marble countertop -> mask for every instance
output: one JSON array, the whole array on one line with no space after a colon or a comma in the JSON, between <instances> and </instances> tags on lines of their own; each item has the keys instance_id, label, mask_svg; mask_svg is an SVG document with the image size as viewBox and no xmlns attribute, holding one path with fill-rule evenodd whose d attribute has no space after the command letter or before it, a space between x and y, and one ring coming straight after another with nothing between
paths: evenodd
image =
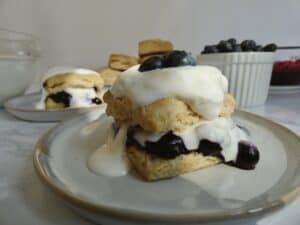
<instances>
[{"instance_id":1,"label":"marble countertop","mask_svg":"<svg viewBox=\"0 0 300 225\"><path fill-rule=\"evenodd\" d=\"M12 225L16 224L29 225L48 225L52 224L61 225L73 224L82 225L92 224L84 220L75 214L68 208L51 192L42 185L35 173L32 164L32 157L34 146L40 136L56 124L50 123L31 123L18 120L7 114L4 110L0 110L0 225ZM288 127L300 135L300 93L297 94L281 95L271 95L264 106L248 109L247 110L267 117ZM290 225L296 225L300 224L300 216L299 212L300 204L300 198L273 215L264 218L256 223L259 225L279 225L283 224Z\"/></svg>"}]
</instances>

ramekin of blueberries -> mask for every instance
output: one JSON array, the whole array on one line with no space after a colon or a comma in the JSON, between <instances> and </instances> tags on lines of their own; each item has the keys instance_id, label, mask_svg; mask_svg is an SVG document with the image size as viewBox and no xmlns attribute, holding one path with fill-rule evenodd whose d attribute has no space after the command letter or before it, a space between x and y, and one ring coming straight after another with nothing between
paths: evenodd
<instances>
[{"instance_id":1,"label":"ramekin of blueberries","mask_svg":"<svg viewBox=\"0 0 300 225\"><path fill-rule=\"evenodd\" d=\"M212 45L206 45L199 55L197 57L197 63L201 65L211 65L219 68L228 79L229 88L228 86L229 93L235 97L238 108L242 108L256 106L264 104L267 97L275 55L275 51L277 50L277 45L273 43L262 45L258 44L253 40L244 40L240 42L233 38L226 40L221 40L218 44Z\"/></svg>"},{"instance_id":2,"label":"ramekin of blueberries","mask_svg":"<svg viewBox=\"0 0 300 225\"><path fill-rule=\"evenodd\" d=\"M277 48L277 45L273 43L267 44L264 46L257 44L256 41L252 40L245 40L240 43L239 44L235 38L231 38L227 40L221 40L218 44L214 45L206 45L201 53L202 54L223 53L245 52L275 52Z\"/></svg>"}]
</instances>

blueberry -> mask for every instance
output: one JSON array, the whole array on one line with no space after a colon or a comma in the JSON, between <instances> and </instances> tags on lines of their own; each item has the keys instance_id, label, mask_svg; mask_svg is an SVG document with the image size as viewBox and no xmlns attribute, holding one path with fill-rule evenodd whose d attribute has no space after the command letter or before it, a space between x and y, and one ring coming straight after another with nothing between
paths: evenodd
<instances>
[{"instance_id":1,"label":"blueberry","mask_svg":"<svg viewBox=\"0 0 300 225\"><path fill-rule=\"evenodd\" d=\"M222 40L222 42L221 40L217 46L218 50L221 52L231 52L233 51L233 47L231 43L227 41Z\"/></svg>"},{"instance_id":2,"label":"blueberry","mask_svg":"<svg viewBox=\"0 0 300 225\"><path fill-rule=\"evenodd\" d=\"M221 153L222 149L222 148L219 143L213 142L210 141L206 139L202 139L199 143L199 145L197 151L201 153L205 156L214 156L222 159L223 161L224 159L224 158Z\"/></svg>"},{"instance_id":3,"label":"blueberry","mask_svg":"<svg viewBox=\"0 0 300 225\"><path fill-rule=\"evenodd\" d=\"M183 66L192 65L196 65L196 61L192 56L191 54L184 51L175 50L163 56L164 66L165 67L172 67Z\"/></svg>"},{"instance_id":4,"label":"blueberry","mask_svg":"<svg viewBox=\"0 0 300 225\"><path fill-rule=\"evenodd\" d=\"M72 97L73 96L68 93L64 91L60 91L62 92L58 92L53 94L47 95L49 96L46 98L51 98L54 102L59 103L63 103L65 107L69 107L70 106L70 102L72 98Z\"/></svg>"},{"instance_id":5,"label":"blueberry","mask_svg":"<svg viewBox=\"0 0 300 225\"><path fill-rule=\"evenodd\" d=\"M242 50L240 45L238 44L237 44L233 46L233 52L241 52Z\"/></svg>"},{"instance_id":6,"label":"blueberry","mask_svg":"<svg viewBox=\"0 0 300 225\"><path fill-rule=\"evenodd\" d=\"M259 52L264 51L262 46L261 45L257 45L254 49L254 51L255 51Z\"/></svg>"},{"instance_id":7,"label":"blueberry","mask_svg":"<svg viewBox=\"0 0 300 225\"><path fill-rule=\"evenodd\" d=\"M174 158L180 155L180 154L184 154L188 153L188 151L185 146L183 141L179 136L175 135L174 135L172 131L170 131L161 137L157 142L153 142L147 141L145 143L147 150L148 151L153 154L157 155L164 158Z\"/></svg>"},{"instance_id":8,"label":"blueberry","mask_svg":"<svg viewBox=\"0 0 300 225\"><path fill-rule=\"evenodd\" d=\"M243 51L254 51L254 50L256 46L256 42L253 40L245 40L241 43L241 47Z\"/></svg>"},{"instance_id":9,"label":"blueberry","mask_svg":"<svg viewBox=\"0 0 300 225\"><path fill-rule=\"evenodd\" d=\"M97 97L96 97L91 100L92 102L93 103L99 105L103 102Z\"/></svg>"},{"instance_id":10,"label":"blueberry","mask_svg":"<svg viewBox=\"0 0 300 225\"><path fill-rule=\"evenodd\" d=\"M245 141L240 141L238 144L238 153L235 165L236 166L239 168L247 170L254 169L256 165L259 160L259 152L257 148L257 147L250 143Z\"/></svg>"},{"instance_id":11,"label":"blueberry","mask_svg":"<svg viewBox=\"0 0 300 225\"><path fill-rule=\"evenodd\" d=\"M268 45L264 46L263 50L267 52L273 52L277 50L277 45L273 43L269 44L266 44Z\"/></svg>"},{"instance_id":12,"label":"blueberry","mask_svg":"<svg viewBox=\"0 0 300 225\"><path fill-rule=\"evenodd\" d=\"M141 72L153 70L158 69L163 67L163 61L162 57L158 56L155 56L151 57L147 59L140 65L139 70Z\"/></svg>"},{"instance_id":13,"label":"blueberry","mask_svg":"<svg viewBox=\"0 0 300 225\"><path fill-rule=\"evenodd\" d=\"M189 63L189 65L194 66L196 65L196 61L194 57L193 57L191 53L188 53L187 58L187 59Z\"/></svg>"},{"instance_id":14,"label":"blueberry","mask_svg":"<svg viewBox=\"0 0 300 225\"><path fill-rule=\"evenodd\" d=\"M235 46L237 44L237 40L235 38L231 38L226 41L228 42L233 46Z\"/></svg>"},{"instance_id":15,"label":"blueberry","mask_svg":"<svg viewBox=\"0 0 300 225\"><path fill-rule=\"evenodd\" d=\"M217 53L218 53L218 49L217 46L213 45L208 45L206 46L205 46L203 51L202 54Z\"/></svg>"}]
</instances>

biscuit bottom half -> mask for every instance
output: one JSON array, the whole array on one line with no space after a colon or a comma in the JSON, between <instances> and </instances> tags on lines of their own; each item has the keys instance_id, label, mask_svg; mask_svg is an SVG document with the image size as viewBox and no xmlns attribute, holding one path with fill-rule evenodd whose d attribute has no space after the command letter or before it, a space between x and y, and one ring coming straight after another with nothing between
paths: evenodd
<instances>
[{"instance_id":1,"label":"biscuit bottom half","mask_svg":"<svg viewBox=\"0 0 300 225\"><path fill-rule=\"evenodd\" d=\"M152 181L162 179L169 178L185 173L197 170L218 164L222 162L222 159L214 156L205 156L201 153L194 151L188 154L182 154L174 158L170 159L162 158L147 152L137 146L127 146L127 155L133 166L140 175L147 180Z\"/></svg>"}]
</instances>

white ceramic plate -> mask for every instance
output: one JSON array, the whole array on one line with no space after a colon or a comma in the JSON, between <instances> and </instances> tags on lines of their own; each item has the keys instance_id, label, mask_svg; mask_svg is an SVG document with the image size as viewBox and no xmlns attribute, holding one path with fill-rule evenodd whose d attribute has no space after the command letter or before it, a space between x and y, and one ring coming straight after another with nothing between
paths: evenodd
<instances>
[{"instance_id":1,"label":"white ceramic plate","mask_svg":"<svg viewBox=\"0 0 300 225\"><path fill-rule=\"evenodd\" d=\"M240 111L235 113L233 117L235 121L249 129L253 140L260 149L261 159L255 170L248 171L239 169L222 164L176 177L176 178L154 182L146 182L132 171L128 176L113 178L96 175L89 171L86 163L89 156L94 150L103 143L106 131L111 122L110 118L102 115L101 120L94 120L100 115L92 115L86 114L63 123L43 136L36 146L34 157L35 168L42 181L79 213L85 217L96 222L108 225L113 224L191 224L207 223L219 221L230 220L230 224L237 220L254 218L281 207L297 197L300 191L300 138L288 129L256 115Z\"/></svg>"},{"instance_id":2,"label":"white ceramic plate","mask_svg":"<svg viewBox=\"0 0 300 225\"><path fill-rule=\"evenodd\" d=\"M274 94L291 94L300 92L300 85L292 85L288 86L270 86L269 91L269 93Z\"/></svg>"},{"instance_id":3,"label":"white ceramic plate","mask_svg":"<svg viewBox=\"0 0 300 225\"><path fill-rule=\"evenodd\" d=\"M28 121L45 122L55 122L64 120L78 115L79 114L89 112L93 110L98 109L104 111L104 105L95 106L89 107L82 107L66 109L56 110L51 110L35 109L35 105L41 98L41 94L34 93L16 97L9 100L4 103L4 106L7 111L16 117L20 119Z\"/></svg>"}]
</instances>

